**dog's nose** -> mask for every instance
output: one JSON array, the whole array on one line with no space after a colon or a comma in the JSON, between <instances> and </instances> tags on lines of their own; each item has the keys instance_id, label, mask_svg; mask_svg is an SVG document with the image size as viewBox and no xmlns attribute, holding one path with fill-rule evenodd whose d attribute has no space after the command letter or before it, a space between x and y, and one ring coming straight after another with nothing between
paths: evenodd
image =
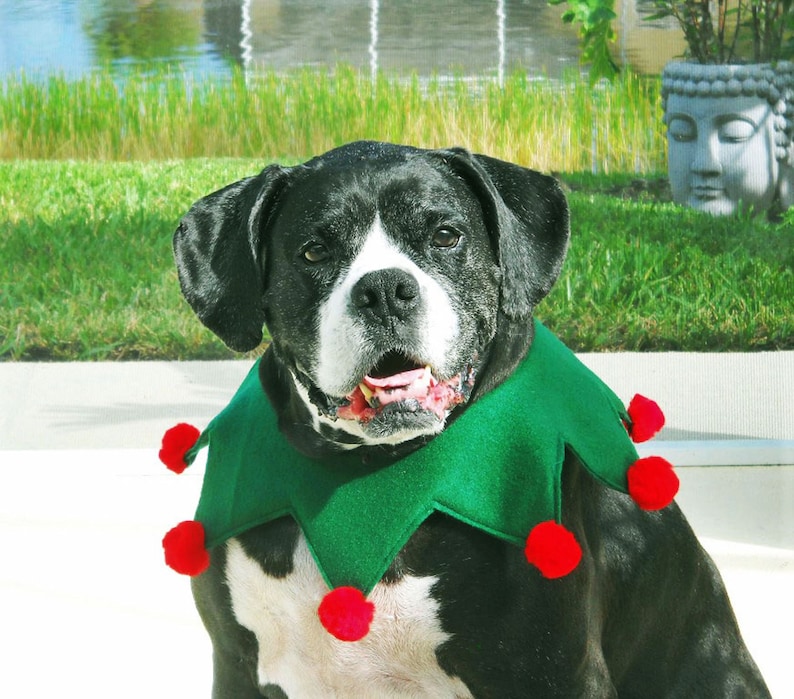
<instances>
[{"instance_id":1,"label":"dog's nose","mask_svg":"<svg viewBox=\"0 0 794 699\"><path fill-rule=\"evenodd\" d=\"M392 318L404 320L416 309L420 299L420 289L415 277L406 271L395 268L391 268L367 273L360 278L352 289L351 299L354 307L364 314L370 314L381 322L387 321Z\"/></svg>"}]
</instances>

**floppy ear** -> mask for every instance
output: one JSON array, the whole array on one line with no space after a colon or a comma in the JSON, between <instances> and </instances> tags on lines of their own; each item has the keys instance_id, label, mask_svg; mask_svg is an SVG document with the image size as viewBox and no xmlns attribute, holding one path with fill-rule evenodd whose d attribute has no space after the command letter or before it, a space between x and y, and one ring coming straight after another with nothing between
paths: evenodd
<instances>
[{"instance_id":1,"label":"floppy ear","mask_svg":"<svg viewBox=\"0 0 794 699\"><path fill-rule=\"evenodd\" d=\"M289 170L273 164L263 170L259 175L241 180L207 196L195 203L181 221L173 239L174 253L183 294L201 321L235 351L250 351L261 343L265 314L263 305L264 279L264 248L262 234L274 204L287 182Z\"/></svg>"},{"instance_id":2,"label":"floppy ear","mask_svg":"<svg viewBox=\"0 0 794 699\"><path fill-rule=\"evenodd\" d=\"M463 149L451 149L446 152L445 160L474 190L481 202L488 227L494 240L502 272L501 309L509 318L524 319L531 315L533 308L550 290L557 279L567 250L569 238L569 213L566 199L557 181L553 178L517 165L485 156L472 154Z\"/></svg>"}]
</instances>

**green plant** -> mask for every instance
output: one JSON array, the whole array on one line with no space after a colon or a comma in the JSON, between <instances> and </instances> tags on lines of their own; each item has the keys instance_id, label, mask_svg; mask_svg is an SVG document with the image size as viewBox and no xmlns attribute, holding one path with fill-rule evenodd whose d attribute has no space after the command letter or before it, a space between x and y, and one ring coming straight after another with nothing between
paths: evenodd
<instances>
[{"instance_id":1,"label":"green plant","mask_svg":"<svg viewBox=\"0 0 794 699\"><path fill-rule=\"evenodd\" d=\"M581 59L582 63L590 63L589 79L592 85L602 78L613 80L620 70L612 58L609 49L609 44L615 40L615 34L611 24L617 16L614 11L614 0L548 0L553 7L567 2L568 8L562 15L563 23L579 24L579 33L582 48Z\"/></svg>"},{"instance_id":2,"label":"green plant","mask_svg":"<svg viewBox=\"0 0 794 699\"><path fill-rule=\"evenodd\" d=\"M375 139L431 147L457 145L546 171L645 172L664 168L666 143L662 128L654 121L661 81L628 74L593 91L577 73L560 81L530 80L524 71L507 76L502 87L492 80L472 82L460 77L449 81L380 75L374 83L368 73L341 65L331 70L298 70L281 73L268 72L246 80L240 72L229 80L195 81L180 73L130 73L121 89L111 74L97 73L73 81L57 75L42 83L19 73L0 81L0 160L26 159L137 160L207 157L250 157L268 161L307 157L356 139Z\"/></svg>"},{"instance_id":3,"label":"green plant","mask_svg":"<svg viewBox=\"0 0 794 699\"><path fill-rule=\"evenodd\" d=\"M657 11L648 20L674 18L682 29L688 47L686 57L703 64L751 63L765 63L794 57L794 0L653 0Z\"/></svg>"},{"instance_id":4,"label":"green plant","mask_svg":"<svg viewBox=\"0 0 794 699\"><path fill-rule=\"evenodd\" d=\"M686 57L704 64L762 63L794 59L794 0L654 0L656 12L645 19L649 21L672 17L677 21L683 32L688 46ZM619 70L610 53L609 44L616 39L612 24L616 17L613 0L548 0L549 4L555 6L565 3L569 6L562 16L563 23L578 24L582 51L581 62L591 64L589 77L592 84L603 78L613 80Z\"/></svg>"}]
</instances>

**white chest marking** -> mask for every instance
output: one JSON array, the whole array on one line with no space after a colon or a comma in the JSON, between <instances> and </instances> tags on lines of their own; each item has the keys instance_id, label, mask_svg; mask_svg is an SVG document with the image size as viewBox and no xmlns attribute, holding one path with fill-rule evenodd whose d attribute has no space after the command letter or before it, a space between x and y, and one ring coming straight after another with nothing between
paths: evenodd
<instances>
[{"instance_id":1,"label":"white chest marking","mask_svg":"<svg viewBox=\"0 0 794 699\"><path fill-rule=\"evenodd\" d=\"M448 676L438 665L435 651L449 636L441 627L437 614L437 604L428 593L438 578L407 576L398 583L376 585L369 598L375 605L375 616L369 634L361 641L349 643L336 640L320 625L316 609L328 590L302 536L295 549L293 573L282 579L269 577L234 538L227 543L226 579L230 591L233 611L238 622L254 634L258 643L258 677L260 684L278 684L289 697L315 699L336 697L354 699L402 699L421 697L468 699L472 695L460 679Z\"/></svg>"}]
</instances>

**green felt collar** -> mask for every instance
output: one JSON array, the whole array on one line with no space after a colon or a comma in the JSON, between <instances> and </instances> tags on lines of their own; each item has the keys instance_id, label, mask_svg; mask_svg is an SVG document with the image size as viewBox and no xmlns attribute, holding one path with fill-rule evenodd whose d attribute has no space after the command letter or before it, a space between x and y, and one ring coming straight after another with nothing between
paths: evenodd
<instances>
[{"instance_id":1,"label":"green felt collar","mask_svg":"<svg viewBox=\"0 0 794 699\"><path fill-rule=\"evenodd\" d=\"M209 548L258 525L289 514L299 523L324 579L332 587L351 585L368 594L417 528L434 511L443 512L501 539L522 546L533 525L551 519L560 520L562 463L568 447L595 477L610 487L626 492L626 470L638 457L623 423L629 419L620 400L553 335L536 320L536 336L528 354L509 380L469 406L463 414L429 444L387 467L366 466L353 454L312 461L295 450L277 429L277 417L260 384L256 363L228 405L209 425L186 459L192 463L199 449L209 446L207 464L196 519L204 525Z\"/></svg>"}]
</instances>

